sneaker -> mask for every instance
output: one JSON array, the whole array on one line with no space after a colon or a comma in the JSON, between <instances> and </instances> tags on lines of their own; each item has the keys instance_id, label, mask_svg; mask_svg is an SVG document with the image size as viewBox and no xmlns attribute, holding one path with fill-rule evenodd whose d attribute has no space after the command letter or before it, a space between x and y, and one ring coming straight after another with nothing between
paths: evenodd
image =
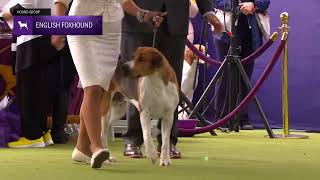
<instances>
[{"instance_id":1,"label":"sneaker","mask_svg":"<svg viewBox=\"0 0 320 180\"><path fill-rule=\"evenodd\" d=\"M43 137L38 138L40 139L31 140L24 138L26 137L21 137L19 140L8 143L8 147L13 148L34 148L32 147L36 148L45 147L45 143L44 142Z\"/></svg>"},{"instance_id":2,"label":"sneaker","mask_svg":"<svg viewBox=\"0 0 320 180\"><path fill-rule=\"evenodd\" d=\"M43 140L45 144L46 147L50 145L53 145L54 143L51 136L50 131L46 132L43 136Z\"/></svg>"}]
</instances>

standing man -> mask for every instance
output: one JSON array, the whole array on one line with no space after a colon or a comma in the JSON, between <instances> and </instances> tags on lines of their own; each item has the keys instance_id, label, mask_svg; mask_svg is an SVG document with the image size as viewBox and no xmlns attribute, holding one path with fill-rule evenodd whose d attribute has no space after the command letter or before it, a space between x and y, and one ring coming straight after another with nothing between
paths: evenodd
<instances>
[{"instance_id":1,"label":"standing man","mask_svg":"<svg viewBox=\"0 0 320 180\"><path fill-rule=\"evenodd\" d=\"M52 105L52 117L53 121L51 133L54 143L58 144L62 144L66 143L68 139L67 135L64 130L68 112L69 97L69 93L72 81L77 72L76 71L70 51L65 36L57 35L52 36L52 44L55 44L61 48L56 58L49 64L48 69L48 82L50 82L48 86L49 98L49 102L50 108ZM54 0L55 5L54 8L54 16L63 16L67 15L71 5L72 1L69 3L69 7L67 7L69 0Z\"/></svg>"},{"instance_id":2,"label":"standing man","mask_svg":"<svg viewBox=\"0 0 320 180\"><path fill-rule=\"evenodd\" d=\"M263 44L262 40L263 30L260 29L257 19L258 19L256 13L265 13L269 6L271 0L239 0L239 4L238 7L240 11L238 18L237 28L238 40L240 47L241 45L241 50L239 54L241 58L244 58L251 54ZM224 28L225 32L215 36L215 45L219 60L223 61L228 52L230 44L230 38L227 34L227 31L231 31L231 14L232 3L231 5L232 0L214 0L215 6L217 9L217 15L221 21L225 26ZM221 119L220 115L224 116L227 114L222 113L226 95L227 74L224 74L222 79L220 81L220 87L221 91L217 98L216 105L217 119ZM248 111L246 107L239 116L239 123L240 129L247 130L251 130L254 128L250 123ZM254 62L250 63L246 64L245 63L244 68L250 80L251 78L254 66ZM247 93L247 89L243 80L241 80L240 85L241 100L245 97ZM225 70L224 73L228 73ZM229 109L226 106L225 109Z\"/></svg>"},{"instance_id":3,"label":"standing man","mask_svg":"<svg viewBox=\"0 0 320 180\"><path fill-rule=\"evenodd\" d=\"M162 24L158 30L155 43L155 47L163 53L175 71L177 76L178 82L181 83L185 43L188 33L189 11L190 4L189 0L134 0L135 3L143 9L151 11L168 12ZM136 49L141 46L152 46L153 42L153 27L146 23L141 23L147 11L139 11L136 18L127 14L126 13L122 23L121 61L129 61ZM127 115L128 125L128 130L124 137L125 145L124 156L138 158L143 157L140 148L143 143L143 138L138 110L131 104L129 107ZM217 32L221 30L222 26L213 12L213 8L211 0L196 0L196 2L202 15L214 26ZM171 143L170 150L170 158L181 158L181 153L176 148L177 140L177 111L176 111L170 139ZM161 134L157 135L158 145L157 149L160 153L161 147Z\"/></svg>"},{"instance_id":4,"label":"standing man","mask_svg":"<svg viewBox=\"0 0 320 180\"><path fill-rule=\"evenodd\" d=\"M10 148L44 147L53 144L51 136L47 128L47 111L48 97L47 90L48 82L47 76L48 62L52 60L56 56L58 48L53 44L51 44L51 36L31 35L24 35L17 37L17 46L11 49L16 49L16 66L15 66L17 81L16 92L21 120L21 126L20 139L16 141L7 144ZM19 3L9 9L11 10L2 13L3 19L7 21L11 19L15 10L27 8L51 8L51 3L49 2L43 3L30 0L20 0L21 6Z\"/></svg>"}]
</instances>

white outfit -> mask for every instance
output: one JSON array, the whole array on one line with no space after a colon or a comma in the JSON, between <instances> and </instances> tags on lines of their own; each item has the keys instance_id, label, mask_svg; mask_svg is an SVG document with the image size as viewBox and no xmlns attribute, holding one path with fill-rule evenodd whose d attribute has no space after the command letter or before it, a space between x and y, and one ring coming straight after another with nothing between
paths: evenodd
<instances>
[{"instance_id":1,"label":"white outfit","mask_svg":"<svg viewBox=\"0 0 320 180\"><path fill-rule=\"evenodd\" d=\"M181 89L189 100L192 100L194 91L194 85L197 86L197 78L199 77L195 77L197 65L197 61L195 59L191 65L190 65L185 61L184 60L183 67L183 71L182 80Z\"/></svg>"},{"instance_id":2,"label":"white outfit","mask_svg":"<svg viewBox=\"0 0 320 180\"><path fill-rule=\"evenodd\" d=\"M68 36L68 41L70 49L80 80L82 88L84 88L95 85L101 86L104 90L108 90L109 84L115 70L120 52L121 30L121 21L124 15L123 10L120 3L125 2L122 0L74 0L70 10L69 15L103 15L103 35L72 36Z\"/></svg>"},{"instance_id":3,"label":"white outfit","mask_svg":"<svg viewBox=\"0 0 320 180\"><path fill-rule=\"evenodd\" d=\"M190 0L189 16L189 18L194 18L197 14L199 10L196 4L191 1ZM188 34L187 38L192 44L194 40L194 29L191 21L189 19Z\"/></svg>"},{"instance_id":4,"label":"white outfit","mask_svg":"<svg viewBox=\"0 0 320 180\"><path fill-rule=\"evenodd\" d=\"M195 79L196 67L196 61L193 61L193 62L190 66L184 59L183 68L181 88L182 92L184 92L186 96L187 96L189 100L192 100L193 92L193 83ZM198 12L199 11L197 6L194 2L190 1L189 16L189 18L194 18ZM189 19L189 24L188 35L187 37L189 41L193 43L194 39L194 30L191 22Z\"/></svg>"},{"instance_id":5,"label":"white outfit","mask_svg":"<svg viewBox=\"0 0 320 180\"><path fill-rule=\"evenodd\" d=\"M190 101L192 101L194 90L194 81L198 79L195 77L197 65L197 61L193 61L193 62L190 66L184 59L183 65L183 69L181 85L181 90L186 96ZM190 1L189 16L189 18L193 18L197 15L198 11L199 11L197 6L194 2ZM190 20L189 19L189 23L188 34L187 38L192 44L194 40L194 29L192 24ZM178 118L181 119L188 119L188 114L185 112L181 112L183 113L179 113ZM179 105L179 110L181 110L181 108ZM195 86L197 83L196 81L196 83Z\"/></svg>"},{"instance_id":6,"label":"white outfit","mask_svg":"<svg viewBox=\"0 0 320 180\"><path fill-rule=\"evenodd\" d=\"M195 59L191 65L187 63L188 62L184 60L183 65L183 69L181 86L181 90L191 102L193 97L194 91L194 87L198 86L197 85L198 73L196 78L195 76L196 76L197 61ZM188 119L188 114L185 112L183 112L178 115L179 117L179 119ZM181 107L179 107L179 110L181 110Z\"/></svg>"}]
</instances>

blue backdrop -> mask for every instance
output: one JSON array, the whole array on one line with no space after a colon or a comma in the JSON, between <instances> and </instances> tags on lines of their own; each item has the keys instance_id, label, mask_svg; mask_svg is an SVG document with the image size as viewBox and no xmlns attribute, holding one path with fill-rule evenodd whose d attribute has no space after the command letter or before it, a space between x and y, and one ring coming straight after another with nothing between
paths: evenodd
<instances>
[{"instance_id":1,"label":"blue backdrop","mask_svg":"<svg viewBox=\"0 0 320 180\"><path fill-rule=\"evenodd\" d=\"M320 91L320 39L320 15L318 11L320 6L320 1L316 0L295 1L289 0L274 1L270 4L269 12L271 19L271 32L276 31L277 27L281 26L280 15L283 12L288 12L290 16L290 25L291 27L289 39L289 109L290 129L320 130L320 95L318 94ZM282 66L280 58L269 78L258 93L258 97L267 116L272 127L275 128L282 128L282 101L281 96L282 82ZM260 75L265 68L275 49L277 44L279 44L279 39L267 53L256 60L254 74L251 82L255 84ZM251 103L250 108L250 116L255 127L263 127L260 119L256 112L255 106ZM201 17L199 16L192 20L196 32L195 43L199 42L199 36L201 29ZM209 43L209 54L215 58L214 46L212 42L212 36L210 32L208 35ZM202 90L200 85L196 92L195 99L197 99ZM216 69L215 67L210 67L210 78Z\"/></svg>"}]
</instances>

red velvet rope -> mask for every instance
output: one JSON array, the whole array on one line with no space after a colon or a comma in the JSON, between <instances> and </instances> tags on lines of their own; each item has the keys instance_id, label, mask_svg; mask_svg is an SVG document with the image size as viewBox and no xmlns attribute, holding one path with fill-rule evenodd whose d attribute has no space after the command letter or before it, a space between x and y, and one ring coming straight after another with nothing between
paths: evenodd
<instances>
[{"instance_id":1,"label":"red velvet rope","mask_svg":"<svg viewBox=\"0 0 320 180\"><path fill-rule=\"evenodd\" d=\"M247 64L252 62L258 57L264 53L273 43L274 41L270 39L268 41L259 48L253 53L247 57L242 59L241 62L243 64Z\"/></svg>"},{"instance_id":2,"label":"red velvet rope","mask_svg":"<svg viewBox=\"0 0 320 180\"><path fill-rule=\"evenodd\" d=\"M187 47L197 56L201 59L210 64L220 65L223 63L219 61L212 58L208 57L205 55L200 51L188 40L186 42Z\"/></svg>"},{"instance_id":3,"label":"red velvet rope","mask_svg":"<svg viewBox=\"0 0 320 180\"><path fill-rule=\"evenodd\" d=\"M252 62L258 57L262 54L272 45L274 41L270 39L268 41L259 48L253 53L247 57L241 60L241 61L243 64L247 64ZM221 65L222 63L222 62L212 58L208 57L205 55L200 51L188 40L186 42L187 47L201 59L206 62L210 64Z\"/></svg>"},{"instance_id":4,"label":"red velvet rope","mask_svg":"<svg viewBox=\"0 0 320 180\"><path fill-rule=\"evenodd\" d=\"M0 54L4 52L6 52L6 50L11 48L11 45L9 45L1 49L0 50Z\"/></svg>"},{"instance_id":5,"label":"red velvet rope","mask_svg":"<svg viewBox=\"0 0 320 180\"><path fill-rule=\"evenodd\" d=\"M280 55L282 51L285 46L286 42L285 40L282 40L271 60L266 68L260 77L258 81L251 91L250 91L244 99L234 110L224 117L213 124L205 127L193 129L185 129L179 128L179 133L195 134L206 133L204 132L209 132L225 124L230 121L233 117L243 109L255 95L262 85L271 72Z\"/></svg>"}]
</instances>

